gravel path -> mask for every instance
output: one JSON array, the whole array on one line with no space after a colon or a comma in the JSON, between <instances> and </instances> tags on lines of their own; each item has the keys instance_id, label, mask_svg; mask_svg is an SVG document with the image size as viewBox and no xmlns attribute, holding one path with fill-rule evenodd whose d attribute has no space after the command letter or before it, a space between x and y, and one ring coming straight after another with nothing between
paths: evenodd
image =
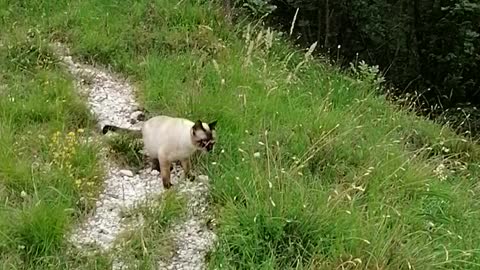
<instances>
[{"instance_id":1,"label":"gravel path","mask_svg":"<svg viewBox=\"0 0 480 270\"><path fill-rule=\"evenodd\" d=\"M135 174L120 167L112 160L105 160L107 172L105 178L104 189L97 202L95 212L76 228L71 236L71 242L80 248L87 246L96 245L104 251L111 249L118 235L132 227L142 225L129 223L122 216L122 212L127 209L131 209L153 198L160 196L164 190L158 172L147 168ZM55 44L55 48L60 58L68 70L76 79L77 89L87 97L90 110L95 116L100 127L110 124L132 129L139 129L141 123L132 124L132 119L137 118L139 105L135 100L135 92L133 87L120 77L98 68L74 62L67 49L61 44ZM175 241L175 251L168 265L159 262L159 269L205 269L205 264L204 260L206 252L212 247L216 236L205 225L208 189L208 176L198 176L194 182L184 181L177 172L182 171L179 165L172 173L171 180L177 190L188 198L186 219L172 227L172 231ZM115 264L113 268L120 269L121 262Z\"/></svg>"}]
</instances>

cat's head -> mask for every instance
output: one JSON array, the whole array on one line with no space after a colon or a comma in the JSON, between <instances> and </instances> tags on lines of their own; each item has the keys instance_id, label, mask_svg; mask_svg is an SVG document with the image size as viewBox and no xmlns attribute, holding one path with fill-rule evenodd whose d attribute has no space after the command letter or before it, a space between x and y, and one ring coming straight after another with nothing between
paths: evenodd
<instances>
[{"instance_id":1,"label":"cat's head","mask_svg":"<svg viewBox=\"0 0 480 270\"><path fill-rule=\"evenodd\" d=\"M216 132L215 128L218 121L214 121L210 123L205 123L200 120L197 120L191 130L192 141L196 148L204 152L209 152L213 149L216 142Z\"/></svg>"}]
</instances>

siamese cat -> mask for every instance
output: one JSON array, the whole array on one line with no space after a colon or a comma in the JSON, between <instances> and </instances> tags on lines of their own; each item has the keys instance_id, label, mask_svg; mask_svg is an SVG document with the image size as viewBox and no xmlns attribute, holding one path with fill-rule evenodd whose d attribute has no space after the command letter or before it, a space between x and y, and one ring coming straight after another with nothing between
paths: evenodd
<instances>
[{"instance_id":1,"label":"siamese cat","mask_svg":"<svg viewBox=\"0 0 480 270\"><path fill-rule=\"evenodd\" d=\"M152 163L152 168L160 171L164 188L171 188L170 175L170 169L173 162L180 161L181 165L184 170L186 177L191 178L190 169L191 165L190 160L190 156L198 150L204 152L210 152L213 148L215 144L216 136L215 128L217 121L212 122L208 124L198 120L195 122L185 119L172 117L162 115L151 118L144 122L141 130L137 131L125 129L110 125L103 126L102 133L105 134L109 131L124 131L137 133L137 135L141 135L143 139L144 149L149 156Z\"/></svg>"}]
</instances>

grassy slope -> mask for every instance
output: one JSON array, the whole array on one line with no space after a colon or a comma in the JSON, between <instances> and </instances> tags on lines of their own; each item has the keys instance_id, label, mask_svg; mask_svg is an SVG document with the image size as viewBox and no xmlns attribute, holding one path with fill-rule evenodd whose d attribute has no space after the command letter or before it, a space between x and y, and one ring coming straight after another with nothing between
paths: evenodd
<instances>
[{"instance_id":1,"label":"grassy slope","mask_svg":"<svg viewBox=\"0 0 480 270\"><path fill-rule=\"evenodd\" d=\"M219 119L219 139L217 151L200 164L199 170L207 171L213 180L212 202L217 212L219 241L218 249L210 255L210 266L233 269L280 269L285 267L331 269L342 265L346 268L393 269L476 269L480 264L477 244L480 237L477 176L478 147L457 137L449 130L394 108L373 92L374 87L368 82L357 82L323 63L310 61L296 70L305 53L292 50L282 39L258 28L247 30L245 26L232 27L223 22L215 5L209 1L146 0L134 1L94 0L72 1L30 1L26 3L8 4L3 0L1 7L3 22L13 35L25 40L28 29L39 32L39 36L50 39L60 39L70 44L77 56L89 61L112 65L115 69L131 76L137 81L146 108L154 113L164 113L192 118ZM2 124L2 147L8 150L16 138L13 130L24 130L6 113L9 125ZM60 117L51 120L52 126L73 121ZM37 78L41 72L21 76ZM19 85L29 81L20 76ZM3 136L4 130L13 136ZM18 29L11 29L15 21ZM34 121L32 125L44 126Z\"/></svg>"},{"instance_id":2,"label":"grassy slope","mask_svg":"<svg viewBox=\"0 0 480 270\"><path fill-rule=\"evenodd\" d=\"M81 143L82 138L92 130L93 123L85 106L74 94L71 78L62 72L52 54L41 39L33 36L27 41L21 29L3 28L8 31L1 33L0 66L2 73L0 77L0 214L0 267L3 269L63 267L77 265L79 261L88 259L69 254L65 248L64 233L69 230L69 226L90 209L94 203L101 180L101 168L97 153L97 145ZM95 265L97 257L81 263Z\"/></svg>"}]
</instances>

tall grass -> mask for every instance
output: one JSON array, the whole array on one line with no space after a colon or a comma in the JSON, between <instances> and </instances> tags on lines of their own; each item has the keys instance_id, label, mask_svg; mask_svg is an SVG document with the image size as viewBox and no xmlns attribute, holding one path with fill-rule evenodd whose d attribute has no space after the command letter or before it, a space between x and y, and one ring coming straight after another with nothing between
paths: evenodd
<instances>
[{"instance_id":1,"label":"tall grass","mask_svg":"<svg viewBox=\"0 0 480 270\"><path fill-rule=\"evenodd\" d=\"M396 108L375 91L377 86L365 76L355 78L290 46L279 34L255 25L229 25L223 21L216 3L210 1L176 0L107 1L85 0L81 1L32 1L8 5L3 11L3 23L11 30L14 22L33 29L46 39L60 39L69 43L78 58L107 65L134 78L140 90L139 94L148 111L195 119L218 120L219 141L215 152L196 165L213 178L211 200L218 219L218 246L209 256L210 269L476 269L480 264L478 244L480 232L476 223L480 216L478 204L478 146L454 134L451 130Z\"/></svg>"}]
</instances>

